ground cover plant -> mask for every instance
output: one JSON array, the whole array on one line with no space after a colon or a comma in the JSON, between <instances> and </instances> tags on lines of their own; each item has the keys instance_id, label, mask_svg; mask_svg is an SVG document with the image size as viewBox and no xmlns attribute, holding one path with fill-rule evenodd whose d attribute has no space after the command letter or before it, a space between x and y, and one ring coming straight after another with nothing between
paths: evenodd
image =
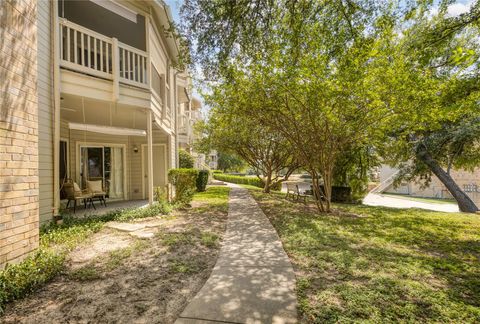
<instances>
[{"instance_id":1,"label":"ground cover plant","mask_svg":"<svg viewBox=\"0 0 480 324\"><path fill-rule=\"evenodd\" d=\"M292 262L297 276L297 292L301 322L308 323L348 322L443 322L472 323L480 321L480 218L477 214L444 213L415 209L396 209L358 205L345 205L333 204L334 212L330 214L317 214L313 206L286 201L281 193L265 194L251 187L250 191L275 227Z\"/></svg>"},{"instance_id":2,"label":"ground cover plant","mask_svg":"<svg viewBox=\"0 0 480 324\"><path fill-rule=\"evenodd\" d=\"M64 216L63 223L58 225L53 223L43 226L40 231L40 236L39 249L24 261L18 264L8 266L2 271L0 271L0 314L3 312L4 306L7 303L25 296L34 291L49 281L62 271L64 270L66 257L69 251L95 233L101 230L106 222L111 221L129 221L153 216L157 215L168 214L172 209L170 205L163 203L157 203L152 206L144 208L117 210L101 216L92 216L80 218L76 218L72 216Z\"/></svg>"},{"instance_id":3,"label":"ground cover plant","mask_svg":"<svg viewBox=\"0 0 480 324\"><path fill-rule=\"evenodd\" d=\"M132 322L136 321L170 323L174 322L187 303L203 285L215 264L226 223L229 187L210 187L204 192L195 194L191 207L173 211L167 216L136 219L131 222L145 225L155 234L150 237L142 238L104 226L81 242L72 243L72 247L65 255L65 261L61 271L54 279L22 300L8 304L4 315L0 319L1 323L58 322Z\"/></svg>"}]
</instances>

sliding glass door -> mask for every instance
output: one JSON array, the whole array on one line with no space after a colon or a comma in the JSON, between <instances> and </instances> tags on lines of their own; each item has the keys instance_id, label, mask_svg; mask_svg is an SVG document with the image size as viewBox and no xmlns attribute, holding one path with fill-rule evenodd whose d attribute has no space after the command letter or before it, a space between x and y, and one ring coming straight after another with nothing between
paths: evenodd
<instances>
[{"instance_id":1,"label":"sliding glass door","mask_svg":"<svg viewBox=\"0 0 480 324\"><path fill-rule=\"evenodd\" d=\"M101 180L109 198L114 199L124 199L124 178L125 173L124 158L124 151L123 147L113 146L80 146L80 175L82 187L86 188L87 181Z\"/></svg>"}]
</instances>

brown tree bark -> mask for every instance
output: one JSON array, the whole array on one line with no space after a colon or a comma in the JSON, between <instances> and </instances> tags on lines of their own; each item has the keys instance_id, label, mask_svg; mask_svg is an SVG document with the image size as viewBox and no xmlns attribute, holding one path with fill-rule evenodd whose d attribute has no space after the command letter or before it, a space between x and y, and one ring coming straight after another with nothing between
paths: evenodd
<instances>
[{"instance_id":1,"label":"brown tree bark","mask_svg":"<svg viewBox=\"0 0 480 324\"><path fill-rule=\"evenodd\" d=\"M421 144L417 149L416 155L419 160L426 164L429 168L438 178L445 186L452 195L457 202L459 207L460 211L465 212L473 213L478 211L479 209L466 193L460 188L449 174L441 168L437 161L433 158L427 150L425 145Z\"/></svg>"},{"instance_id":2,"label":"brown tree bark","mask_svg":"<svg viewBox=\"0 0 480 324\"><path fill-rule=\"evenodd\" d=\"M265 193L270 193L270 189L272 180L272 170L271 166L267 166L266 170L264 171L268 174L266 174L265 183L263 191Z\"/></svg>"}]
</instances>

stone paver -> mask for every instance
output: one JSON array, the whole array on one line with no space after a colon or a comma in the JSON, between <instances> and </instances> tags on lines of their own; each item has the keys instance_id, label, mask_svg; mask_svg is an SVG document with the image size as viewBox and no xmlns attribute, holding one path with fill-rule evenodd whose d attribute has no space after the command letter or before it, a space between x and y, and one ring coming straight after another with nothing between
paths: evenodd
<instances>
[{"instance_id":1,"label":"stone paver","mask_svg":"<svg viewBox=\"0 0 480 324\"><path fill-rule=\"evenodd\" d=\"M432 203L410 200L407 198L388 196L380 194L370 193L363 199L363 204L373 206L382 206L396 208L417 208L445 212L459 212L458 205L453 203Z\"/></svg>"},{"instance_id":2,"label":"stone paver","mask_svg":"<svg viewBox=\"0 0 480 324\"><path fill-rule=\"evenodd\" d=\"M140 230L146 227L146 225L141 223L122 223L110 222L112 223L107 223L107 227L118 230L128 232L132 232Z\"/></svg>"},{"instance_id":3,"label":"stone paver","mask_svg":"<svg viewBox=\"0 0 480 324\"><path fill-rule=\"evenodd\" d=\"M273 227L246 189L231 185L232 189L230 195L227 229L218 260L209 279L176 321L176 324L201 323L297 323L295 284L295 276L289 260Z\"/></svg>"}]
</instances>

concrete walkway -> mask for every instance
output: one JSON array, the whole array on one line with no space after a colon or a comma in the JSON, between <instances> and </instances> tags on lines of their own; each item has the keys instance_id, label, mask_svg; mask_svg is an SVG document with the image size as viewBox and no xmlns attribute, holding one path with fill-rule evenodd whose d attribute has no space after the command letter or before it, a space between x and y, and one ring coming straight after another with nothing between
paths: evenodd
<instances>
[{"instance_id":1,"label":"concrete walkway","mask_svg":"<svg viewBox=\"0 0 480 324\"><path fill-rule=\"evenodd\" d=\"M445 212L459 212L458 205L453 203L432 203L410 200L408 198L396 197L373 193L369 193L363 200L363 204L373 206L382 206L396 208L417 208Z\"/></svg>"},{"instance_id":2,"label":"concrete walkway","mask_svg":"<svg viewBox=\"0 0 480 324\"><path fill-rule=\"evenodd\" d=\"M209 279L182 313L176 323L180 324L189 323L293 323L297 322L295 283L295 276L292 267L275 230L247 190L234 185L229 185L232 189L230 193L227 229L218 260Z\"/></svg>"}]
</instances>

